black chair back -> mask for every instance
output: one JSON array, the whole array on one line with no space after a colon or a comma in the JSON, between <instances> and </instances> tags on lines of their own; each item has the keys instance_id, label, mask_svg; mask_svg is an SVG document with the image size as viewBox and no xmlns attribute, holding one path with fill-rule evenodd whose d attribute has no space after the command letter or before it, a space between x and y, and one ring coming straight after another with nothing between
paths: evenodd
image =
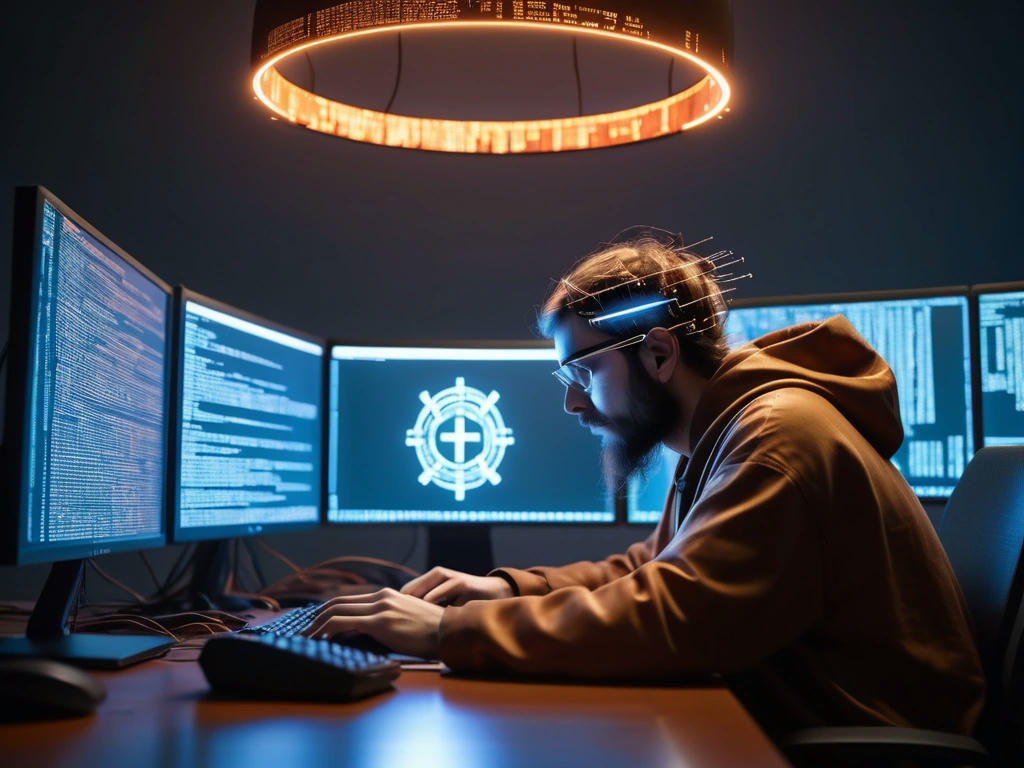
<instances>
[{"instance_id":1,"label":"black chair back","mask_svg":"<svg viewBox=\"0 0 1024 768\"><path fill-rule=\"evenodd\" d=\"M947 505L936 529L959 581L973 621L978 647L988 684L986 711L978 733L983 741L1001 740L999 732L1005 731L1008 709L1016 705L1013 695L1020 695L1017 678L1020 673L1021 635L1024 624L1022 605L1024 574L1024 446L999 446L980 449L966 468Z\"/></svg>"}]
</instances>

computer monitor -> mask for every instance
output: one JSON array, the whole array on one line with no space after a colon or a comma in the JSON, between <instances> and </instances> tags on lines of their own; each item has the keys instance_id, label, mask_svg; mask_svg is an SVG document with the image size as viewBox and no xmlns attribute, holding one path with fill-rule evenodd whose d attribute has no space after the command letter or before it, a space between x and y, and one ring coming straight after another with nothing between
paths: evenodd
<instances>
[{"instance_id":1,"label":"computer monitor","mask_svg":"<svg viewBox=\"0 0 1024 768\"><path fill-rule=\"evenodd\" d=\"M199 542L190 559L191 580L185 590L169 600L167 610L206 609L239 610L254 606L253 598L228 593L226 588L235 566L233 538L314 528L321 524L322 496L324 341L180 287L176 288L176 317L177 335L173 421L173 468L170 486L171 536L175 542Z\"/></svg>"},{"instance_id":2,"label":"computer monitor","mask_svg":"<svg viewBox=\"0 0 1024 768\"><path fill-rule=\"evenodd\" d=\"M661 518L670 488L674 480L674 474L680 458L679 454L669 449L663 445L659 445L650 464L642 474L630 477L627 486L627 522L633 524L656 524Z\"/></svg>"},{"instance_id":3,"label":"computer monitor","mask_svg":"<svg viewBox=\"0 0 1024 768\"><path fill-rule=\"evenodd\" d=\"M3 561L12 564L55 562L24 636L0 639L0 654L60 656L99 666L118 666L161 652L169 644L163 637L67 634L67 620L80 588L85 557L165 544L165 472L168 438L170 287L125 253L43 187L17 188L15 202L8 387L2 467L5 514L0 522Z\"/></svg>"},{"instance_id":4,"label":"computer monitor","mask_svg":"<svg viewBox=\"0 0 1024 768\"><path fill-rule=\"evenodd\" d=\"M207 540L313 528L321 523L323 422L324 342L180 287L176 291L179 335L175 397L175 471L173 475L173 541Z\"/></svg>"},{"instance_id":5,"label":"computer monitor","mask_svg":"<svg viewBox=\"0 0 1024 768\"><path fill-rule=\"evenodd\" d=\"M981 437L983 446L1024 444L1024 282L976 285L972 289L978 320L978 377L980 393Z\"/></svg>"},{"instance_id":6,"label":"computer monitor","mask_svg":"<svg viewBox=\"0 0 1024 768\"><path fill-rule=\"evenodd\" d=\"M835 314L845 315L859 332L891 366L898 384L899 408L906 438L892 460L921 499L947 499L975 450L971 365L970 319L966 286L908 291L737 300L730 309L726 324L728 339L733 346L753 340L765 333L798 323L823 320Z\"/></svg>"},{"instance_id":7,"label":"computer monitor","mask_svg":"<svg viewBox=\"0 0 1024 768\"><path fill-rule=\"evenodd\" d=\"M447 533L460 538L451 544L460 551L428 553L429 563L485 569L490 547L485 527L473 545L468 542L469 527L515 523L548 524L587 524L615 522L614 504L602 480L599 442L561 409L565 390L550 373L558 365L552 344L536 342L398 346L335 343L330 348L328 398L327 518L330 523L429 523L432 545ZM487 548L475 565L465 565L468 548Z\"/></svg>"}]
</instances>

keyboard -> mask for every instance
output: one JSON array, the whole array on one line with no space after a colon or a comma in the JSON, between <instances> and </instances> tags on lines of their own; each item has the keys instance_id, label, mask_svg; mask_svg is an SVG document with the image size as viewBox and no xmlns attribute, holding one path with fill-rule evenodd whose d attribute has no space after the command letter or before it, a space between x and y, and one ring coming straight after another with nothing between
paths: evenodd
<instances>
[{"instance_id":1,"label":"keyboard","mask_svg":"<svg viewBox=\"0 0 1024 768\"><path fill-rule=\"evenodd\" d=\"M317 640L300 635L283 638L267 632L243 630L213 636L205 644L199 658L199 664L211 687L218 692L251 698L278 698L296 700L318 700L345 701L362 698L391 689L391 683L400 673L399 663L373 653L325 640Z\"/></svg>"},{"instance_id":2,"label":"keyboard","mask_svg":"<svg viewBox=\"0 0 1024 768\"><path fill-rule=\"evenodd\" d=\"M258 632L283 637L290 637L301 634L303 630L311 625L314 615L322 603L312 603L305 606L294 608L267 622L246 627L246 631Z\"/></svg>"},{"instance_id":3,"label":"keyboard","mask_svg":"<svg viewBox=\"0 0 1024 768\"><path fill-rule=\"evenodd\" d=\"M312 623L313 617L322 604L313 603L308 605L292 609L265 623L247 626L242 630L246 632L265 634L278 637L291 637L299 635ZM332 642L374 653L381 656L394 658L399 661L419 658L394 654L391 649L368 635L357 633L350 633L330 639Z\"/></svg>"}]
</instances>

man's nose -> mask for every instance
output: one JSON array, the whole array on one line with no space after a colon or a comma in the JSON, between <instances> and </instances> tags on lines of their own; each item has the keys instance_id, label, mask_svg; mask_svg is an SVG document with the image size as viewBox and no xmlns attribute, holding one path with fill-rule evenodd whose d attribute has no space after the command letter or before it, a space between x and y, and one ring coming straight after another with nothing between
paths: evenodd
<instances>
[{"instance_id":1,"label":"man's nose","mask_svg":"<svg viewBox=\"0 0 1024 768\"><path fill-rule=\"evenodd\" d=\"M577 415L589 409L592 405L589 396L581 390L575 387L566 387L564 405L564 409L567 414L573 415Z\"/></svg>"}]
</instances>

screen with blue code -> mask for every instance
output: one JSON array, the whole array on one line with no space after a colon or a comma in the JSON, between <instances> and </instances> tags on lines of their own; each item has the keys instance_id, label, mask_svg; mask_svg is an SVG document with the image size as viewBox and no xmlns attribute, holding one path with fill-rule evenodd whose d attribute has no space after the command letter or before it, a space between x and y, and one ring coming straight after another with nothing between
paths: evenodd
<instances>
[{"instance_id":1,"label":"screen with blue code","mask_svg":"<svg viewBox=\"0 0 1024 768\"><path fill-rule=\"evenodd\" d=\"M211 539L313 527L320 523L322 430L323 345L193 294L183 294L180 311L181 334L179 364L177 463L174 540Z\"/></svg>"},{"instance_id":2,"label":"screen with blue code","mask_svg":"<svg viewBox=\"0 0 1024 768\"><path fill-rule=\"evenodd\" d=\"M841 313L891 366L897 382L900 412L904 430L904 442L892 459L917 495L923 498L948 498L975 450L970 355L970 323L966 290L955 289L947 294L876 298L849 295L841 298L822 297L822 301L789 299L786 303L767 302L754 307L751 300L730 310L725 328L732 346L750 341L771 331L807 321L819 321Z\"/></svg>"},{"instance_id":3,"label":"screen with blue code","mask_svg":"<svg viewBox=\"0 0 1024 768\"><path fill-rule=\"evenodd\" d=\"M28 294L11 303L27 308L27 317L17 321L27 342L11 374L24 379L21 444L17 562L55 561L93 556L113 551L155 546L165 543L165 477L169 380L168 354L170 291L161 282L42 189L34 228ZM8 418L8 431L18 422Z\"/></svg>"},{"instance_id":4,"label":"screen with blue code","mask_svg":"<svg viewBox=\"0 0 1024 768\"><path fill-rule=\"evenodd\" d=\"M993 286L976 288L978 308L981 406L983 446L1024 444L1024 284L1017 284L1014 290Z\"/></svg>"},{"instance_id":5,"label":"screen with blue code","mask_svg":"<svg viewBox=\"0 0 1024 768\"><path fill-rule=\"evenodd\" d=\"M647 524L655 524L660 520L680 457L680 455L660 444L656 449L657 453L644 473L631 476L627 486L627 519L628 523Z\"/></svg>"},{"instance_id":6,"label":"screen with blue code","mask_svg":"<svg viewBox=\"0 0 1024 768\"><path fill-rule=\"evenodd\" d=\"M550 373L558 365L553 347L484 348L382 347L333 345L329 362L327 494L328 521L338 523L613 523L615 506L603 486L599 442L561 409L565 390Z\"/></svg>"}]
</instances>

